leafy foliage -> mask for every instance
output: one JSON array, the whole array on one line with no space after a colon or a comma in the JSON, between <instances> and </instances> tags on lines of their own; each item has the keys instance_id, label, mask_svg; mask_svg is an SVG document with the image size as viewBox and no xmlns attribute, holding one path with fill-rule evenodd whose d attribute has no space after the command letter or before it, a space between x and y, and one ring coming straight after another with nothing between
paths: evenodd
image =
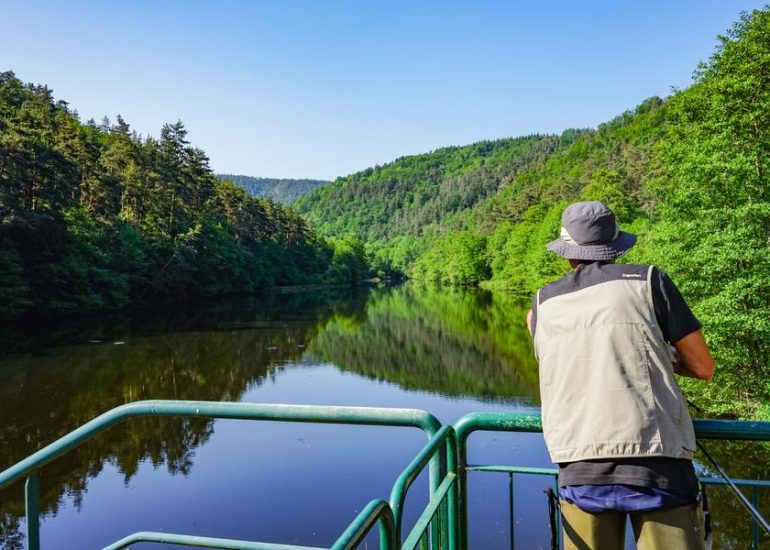
<instances>
[{"instance_id":1,"label":"leafy foliage","mask_svg":"<svg viewBox=\"0 0 770 550\"><path fill-rule=\"evenodd\" d=\"M658 220L650 229L648 257L666 264L694 305L703 322L723 374L718 376L717 384L705 387L692 385L688 390L711 402L719 412L749 414L758 407L762 416L770 418L768 408L760 406L770 394L770 201L770 10L764 9L744 14L727 35L722 37L714 55L696 71L694 86L670 99L668 139L657 148L658 155L665 161L666 173L651 186L659 197Z\"/></svg>"},{"instance_id":2,"label":"leafy foliage","mask_svg":"<svg viewBox=\"0 0 770 550\"><path fill-rule=\"evenodd\" d=\"M415 277L433 282L453 284L477 284L487 278L489 274L484 252L485 248L485 238L466 231L454 233L442 236L436 239L428 250L418 258L412 271Z\"/></svg>"},{"instance_id":3,"label":"leafy foliage","mask_svg":"<svg viewBox=\"0 0 770 550\"><path fill-rule=\"evenodd\" d=\"M330 278L340 283L339 270L349 265L353 270L343 281L356 282L366 275L363 249L358 247L337 259L335 245L318 236L296 212L267 199L252 197L241 188L218 180L210 170L205 152L190 145L182 121L162 126L159 139L139 137L119 115L114 125L107 120L82 124L64 101L55 101L50 88L21 83L11 72L0 73L0 318L12 318L32 308L74 313L120 307L131 301L247 293L270 286L321 283Z\"/></svg>"}]
</instances>

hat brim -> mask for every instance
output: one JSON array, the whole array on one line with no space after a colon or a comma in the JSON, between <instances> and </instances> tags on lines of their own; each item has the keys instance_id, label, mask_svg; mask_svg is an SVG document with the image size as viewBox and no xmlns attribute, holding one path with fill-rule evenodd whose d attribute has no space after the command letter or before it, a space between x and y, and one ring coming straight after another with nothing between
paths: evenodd
<instances>
[{"instance_id":1,"label":"hat brim","mask_svg":"<svg viewBox=\"0 0 770 550\"><path fill-rule=\"evenodd\" d=\"M611 242L594 245L581 245L574 243L570 243L560 238L549 242L546 246L547 249L566 259L583 260L595 260L599 261L616 259L624 255L633 247L637 239L637 235L621 231L615 239Z\"/></svg>"}]
</instances>

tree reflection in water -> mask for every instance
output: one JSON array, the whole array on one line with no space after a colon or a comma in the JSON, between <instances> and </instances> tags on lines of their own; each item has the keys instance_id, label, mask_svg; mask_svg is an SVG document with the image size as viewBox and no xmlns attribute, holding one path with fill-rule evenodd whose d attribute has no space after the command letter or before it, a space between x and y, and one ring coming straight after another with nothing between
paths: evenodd
<instances>
[{"instance_id":1,"label":"tree reflection in water","mask_svg":"<svg viewBox=\"0 0 770 550\"><path fill-rule=\"evenodd\" d=\"M136 312L99 321L91 319L44 324L29 320L25 326L5 327L0 338L0 467L4 468L110 408L139 399L239 400L246 390L291 364L326 362L373 379L387 381L405 389L426 391L447 396L509 401L514 397L537 403L537 370L523 318L527 308L507 295L480 290L427 287L411 283L393 288L313 291L200 304L164 312ZM137 418L111 429L45 467L41 473L41 511L54 516L66 497L79 507L90 478L97 476L106 464L116 465L127 485L143 462L164 468L172 475L192 473L194 452L212 436L214 423L205 419ZM745 514L726 491L711 490L718 547L745 547L751 530ZM711 444L714 455L737 477L767 478L768 448L754 444ZM4 548L23 548L21 484L0 492L0 537ZM761 501L766 510L768 500L763 491Z\"/></svg>"},{"instance_id":2,"label":"tree reflection in water","mask_svg":"<svg viewBox=\"0 0 770 550\"><path fill-rule=\"evenodd\" d=\"M0 464L5 468L103 412L121 404L142 399L180 399L236 401L251 384L260 384L272 371L302 358L307 342L314 338L319 320L360 310L367 295L362 291L344 297L329 291L229 301L223 304L208 304L164 314L154 313L104 321L86 320L45 326L44 338L36 339L34 326L4 330L3 350L11 350L0 357ZM211 437L213 421L191 418L136 418L110 429L41 470L41 513L54 516L64 495L71 496L78 507L89 478L97 476L106 462L117 465L127 485L142 461L165 467L171 475L191 473L193 451ZM20 547L19 519L24 516L21 485L0 492L0 538L8 548Z\"/></svg>"}]
</instances>

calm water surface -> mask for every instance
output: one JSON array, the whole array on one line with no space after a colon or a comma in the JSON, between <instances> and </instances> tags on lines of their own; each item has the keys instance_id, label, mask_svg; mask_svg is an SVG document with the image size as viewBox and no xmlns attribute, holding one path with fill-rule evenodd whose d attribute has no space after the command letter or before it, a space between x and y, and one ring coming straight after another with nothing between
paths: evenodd
<instances>
[{"instance_id":1,"label":"calm water surface","mask_svg":"<svg viewBox=\"0 0 770 550\"><path fill-rule=\"evenodd\" d=\"M410 407L429 410L443 422L451 422L470 411L537 411L537 369L523 321L524 309L507 295L482 291L424 287L409 284L394 288L310 292L235 300L162 312L144 311L125 316L31 327L4 327L0 342L0 469L5 468L70 430L114 406L140 399L189 399L255 402ZM43 547L62 549L99 548L134 531L151 530L320 546L329 546L365 504L374 498L387 498L395 478L426 441L421 431L405 428L319 425L196 419L132 419L45 467L41 474ZM473 473L469 477L471 541L474 548L510 548L507 476ZM470 461L537 466L550 466L540 434L475 434L471 440ZM547 478L516 478L515 537L518 548L547 548L549 543L544 489ZM712 491L721 548L745 548L751 531L744 514L721 491ZM0 536L3 548L25 548L22 485L0 491ZM759 445L721 446L714 450L736 477L766 477L767 451ZM407 524L412 523L427 499L427 479L414 485L407 504Z\"/></svg>"}]
</instances>

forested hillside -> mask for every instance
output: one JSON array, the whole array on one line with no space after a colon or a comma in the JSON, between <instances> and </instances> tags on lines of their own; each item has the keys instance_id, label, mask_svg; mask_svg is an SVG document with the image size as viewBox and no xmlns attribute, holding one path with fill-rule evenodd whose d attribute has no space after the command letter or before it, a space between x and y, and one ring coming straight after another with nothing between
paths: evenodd
<instances>
[{"instance_id":1,"label":"forested hillside","mask_svg":"<svg viewBox=\"0 0 770 550\"><path fill-rule=\"evenodd\" d=\"M242 188L218 180L210 170L205 152L190 145L182 122L164 125L158 138L138 136L124 120L80 123L76 112L44 86L23 83L10 72L0 73L0 319L17 316L32 309L83 313L147 300L243 293L270 286L326 282L345 283L359 280L367 275L360 245L347 239L334 243L319 237L296 212L268 200L250 197Z\"/></svg>"},{"instance_id":2,"label":"forested hillside","mask_svg":"<svg viewBox=\"0 0 770 550\"><path fill-rule=\"evenodd\" d=\"M380 272L401 271L414 278L457 284L479 284L503 288L526 299L539 287L566 272L568 264L545 250L545 244L558 235L561 211L571 200L604 200L616 211L623 226L639 234L639 242L626 261L656 263L671 274L703 323L720 368L713 384L684 381L685 392L710 412L770 418L770 152L770 9L745 14L725 36L720 36L714 54L695 71L693 85L665 99L652 98L594 130L481 143L402 159L339 180L302 198L297 205L327 236L351 233L366 242L374 265Z\"/></svg>"},{"instance_id":3,"label":"forested hillside","mask_svg":"<svg viewBox=\"0 0 770 550\"><path fill-rule=\"evenodd\" d=\"M230 174L217 174L218 178L224 181L229 181L243 188L252 196L269 198L284 205L288 205L317 188L329 183L325 180L303 179L288 179L258 178L249 176Z\"/></svg>"},{"instance_id":4,"label":"forested hillside","mask_svg":"<svg viewBox=\"0 0 770 550\"><path fill-rule=\"evenodd\" d=\"M455 227L453 217L492 196L532 165L540 163L562 144L571 142L581 132L569 131L560 136L533 136L476 143L468 146L443 148L430 153L400 158L393 162L344 177L299 199L294 205L326 235L353 235L366 242L371 251L370 258L384 274L398 271L407 273L419 248L418 240Z\"/></svg>"}]
</instances>

